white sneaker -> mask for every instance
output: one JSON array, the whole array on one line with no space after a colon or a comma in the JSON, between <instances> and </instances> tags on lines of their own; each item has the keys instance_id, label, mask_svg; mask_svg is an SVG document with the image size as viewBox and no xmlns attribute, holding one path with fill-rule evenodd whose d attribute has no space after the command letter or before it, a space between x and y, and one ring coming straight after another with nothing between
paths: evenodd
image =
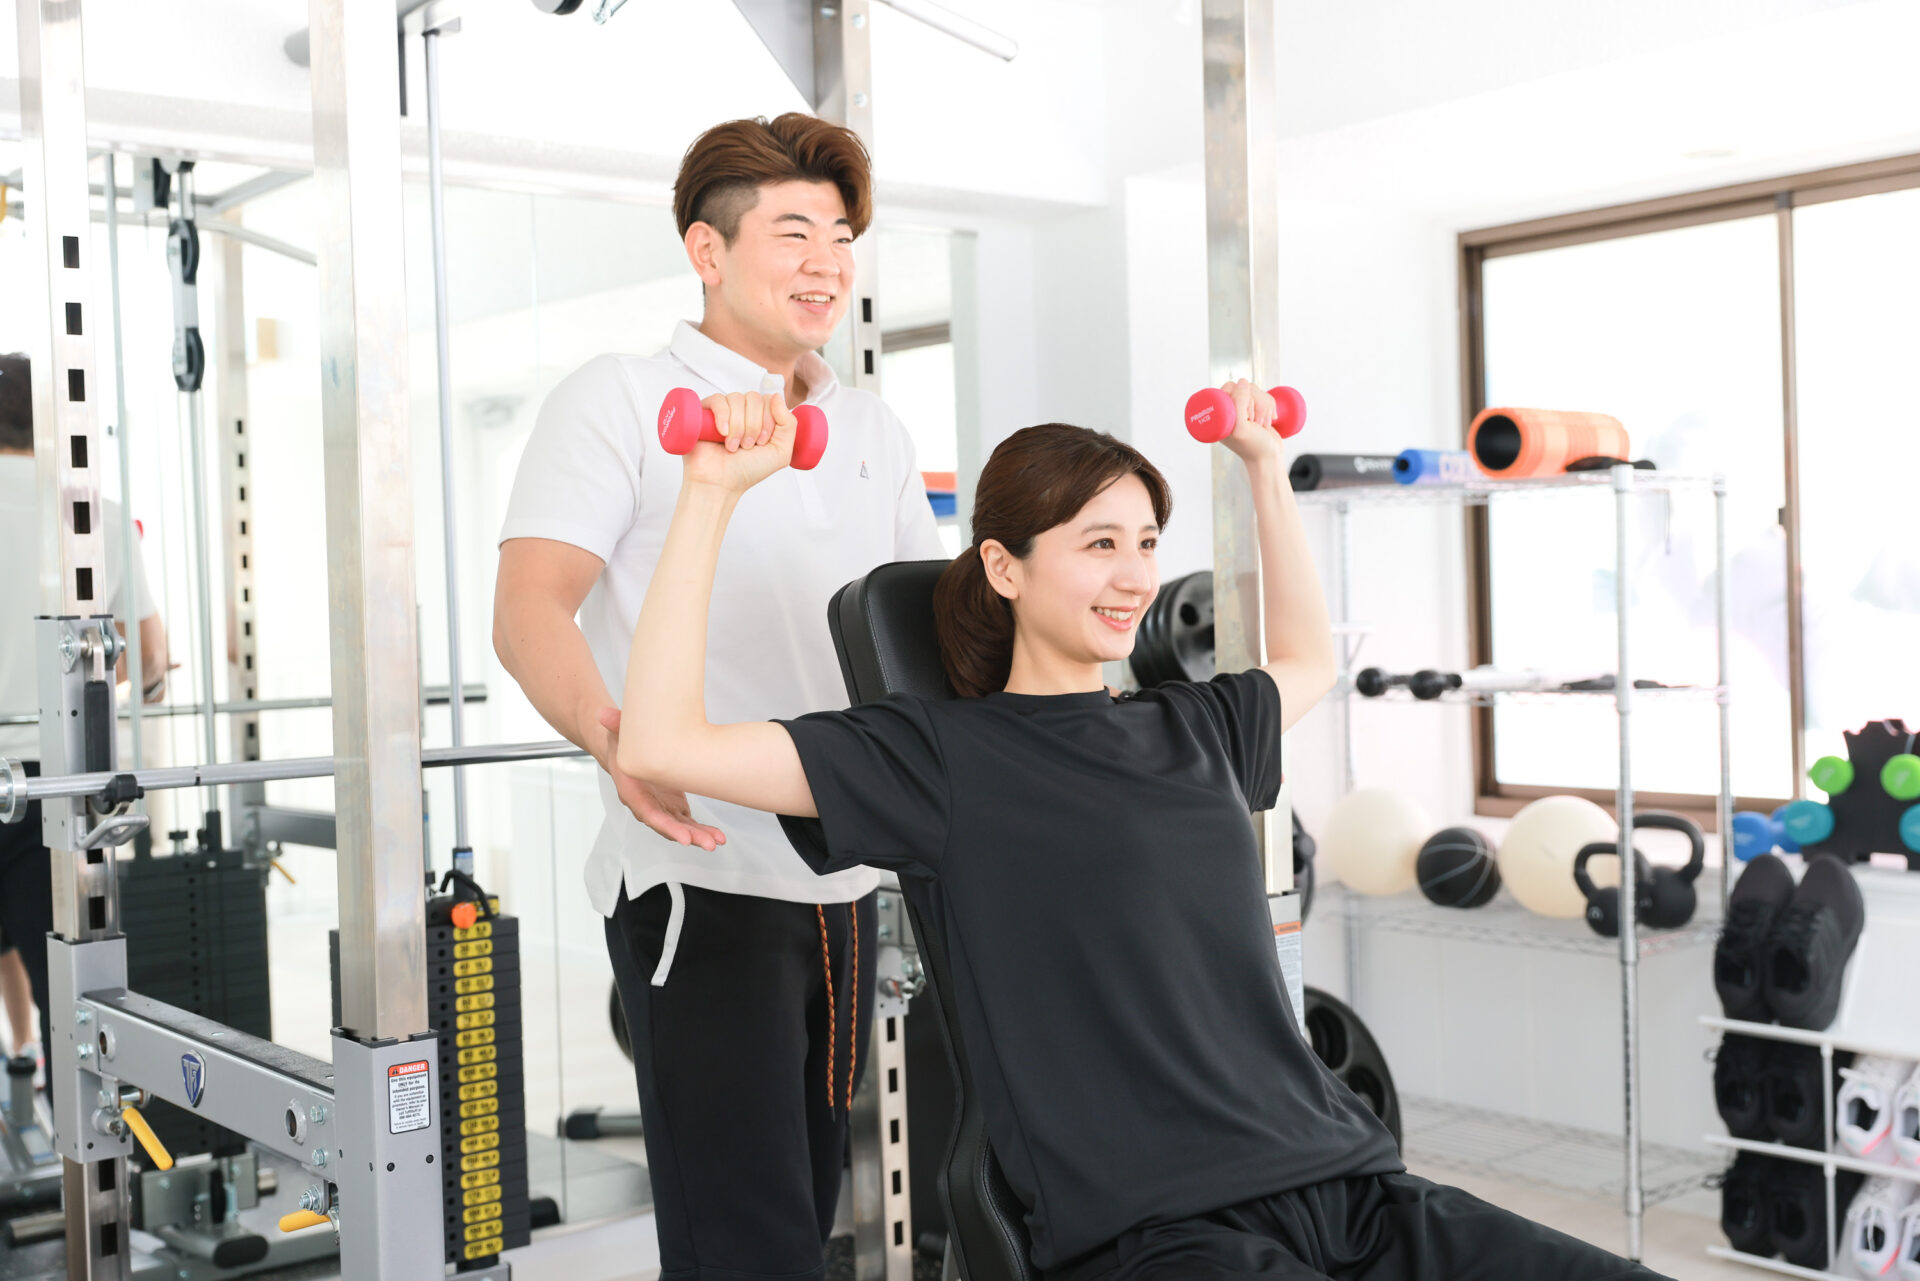
<instances>
[{"instance_id":1,"label":"white sneaker","mask_svg":"<svg viewBox=\"0 0 1920 1281\"><path fill-rule=\"evenodd\" d=\"M1920 1066L1897 1091L1892 1106L1893 1115L1892 1142L1899 1161L1908 1165L1920 1164Z\"/></svg>"},{"instance_id":2,"label":"white sneaker","mask_svg":"<svg viewBox=\"0 0 1920 1281\"><path fill-rule=\"evenodd\" d=\"M1914 1199L1916 1184L1886 1176L1869 1179L1855 1195L1847 1214L1842 1246L1864 1277L1882 1277L1891 1272L1900 1254L1903 1224L1902 1216Z\"/></svg>"},{"instance_id":3,"label":"white sneaker","mask_svg":"<svg viewBox=\"0 0 1920 1281\"><path fill-rule=\"evenodd\" d=\"M1920 1204L1910 1204L1901 1216L1898 1254L1896 1264L1898 1277L1903 1281L1920 1281Z\"/></svg>"},{"instance_id":4,"label":"white sneaker","mask_svg":"<svg viewBox=\"0 0 1920 1281\"><path fill-rule=\"evenodd\" d=\"M1876 1158L1892 1164L1898 1159L1886 1142L1893 1130L1894 1101L1903 1084L1910 1081L1915 1070L1914 1062L1868 1055L1840 1072L1844 1082L1835 1100L1836 1135L1843 1147L1854 1156Z\"/></svg>"}]
</instances>

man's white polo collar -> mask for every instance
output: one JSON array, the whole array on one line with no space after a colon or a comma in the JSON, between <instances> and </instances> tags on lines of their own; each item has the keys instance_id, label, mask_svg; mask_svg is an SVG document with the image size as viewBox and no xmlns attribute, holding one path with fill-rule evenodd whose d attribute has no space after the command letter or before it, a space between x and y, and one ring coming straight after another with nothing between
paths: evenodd
<instances>
[{"instance_id":1,"label":"man's white polo collar","mask_svg":"<svg viewBox=\"0 0 1920 1281\"><path fill-rule=\"evenodd\" d=\"M747 357L716 342L705 335L692 323L682 320L677 326L669 348L672 355L692 372L724 393L763 392L768 394L784 390L784 381ZM807 402L821 401L838 383L832 367L815 352L808 352L797 361L796 372L808 389Z\"/></svg>"}]
</instances>

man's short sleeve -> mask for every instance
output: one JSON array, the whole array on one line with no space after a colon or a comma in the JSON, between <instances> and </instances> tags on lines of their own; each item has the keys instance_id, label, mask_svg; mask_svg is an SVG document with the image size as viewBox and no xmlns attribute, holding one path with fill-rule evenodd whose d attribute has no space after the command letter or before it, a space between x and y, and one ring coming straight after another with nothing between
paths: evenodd
<instances>
[{"instance_id":1,"label":"man's short sleeve","mask_svg":"<svg viewBox=\"0 0 1920 1281\"><path fill-rule=\"evenodd\" d=\"M1220 675L1207 682L1175 682L1159 687L1159 694L1198 703L1213 725L1229 761L1230 768L1251 811L1262 812L1276 805L1282 780L1281 710L1278 686L1264 670L1255 668L1239 673Z\"/></svg>"},{"instance_id":2,"label":"man's short sleeve","mask_svg":"<svg viewBox=\"0 0 1920 1281\"><path fill-rule=\"evenodd\" d=\"M634 521L638 506L642 411L619 357L602 355L568 376L545 399L520 462L499 541L526 537L550 539L575 545L607 561Z\"/></svg>"},{"instance_id":3,"label":"man's short sleeve","mask_svg":"<svg viewBox=\"0 0 1920 1281\"><path fill-rule=\"evenodd\" d=\"M925 874L937 869L946 841L950 816L950 788L943 756L923 702L897 694L885 700L842 711L818 712L780 723L789 732L800 755L819 818L780 817L783 829L801 857L822 875L861 865Z\"/></svg>"},{"instance_id":4,"label":"man's short sleeve","mask_svg":"<svg viewBox=\"0 0 1920 1281\"><path fill-rule=\"evenodd\" d=\"M890 426L897 434L903 454L901 486L896 495L895 531L895 560L949 559L927 496L924 478L918 469L917 454L911 435L903 424L889 412Z\"/></svg>"}]
</instances>

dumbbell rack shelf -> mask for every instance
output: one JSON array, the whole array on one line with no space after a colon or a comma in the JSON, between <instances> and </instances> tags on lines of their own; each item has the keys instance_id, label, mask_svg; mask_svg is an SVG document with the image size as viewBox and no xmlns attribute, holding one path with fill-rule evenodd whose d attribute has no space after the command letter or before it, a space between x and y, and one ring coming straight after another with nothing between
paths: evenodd
<instances>
[{"instance_id":1,"label":"dumbbell rack shelf","mask_svg":"<svg viewBox=\"0 0 1920 1281\"><path fill-rule=\"evenodd\" d=\"M1514 691L1450 691L1432 699L1418 699L1403 688L1394 688L1374 696L1361 695L1355 688L1351 674L1342 674L1328 697L1337 699L1360 698L1366 703L1400 703L1489 707L1551 703L1566 700L1590 702L1613 699L1614 690L1576 690L1554 689ZM1635 697L1655 699L1662 702L1675 701L1711 702L1722 698L1728 693L1725 686L1688 685L1635 689Z\"/></svg>"},{"instance_id":2,"label":"dumbbell rack shelf","mask_svg":"<svg viewBox=\"0 0 1920 1281\"><path fill-rule=\"evenodd\" d=\"M1609 958L1618 956L1619 942L1595 934L1582 919L1549 919L1528 911L1503 895L1477 909L1465 910L1436 906L1417 892L1380 896L1358 894L1338 884L1316 890L1313 908L1316 920L1323 914L1363 928L1419 936ZM1692 948L1709 948L1715 943L1723 920L1712 898L1700 904L1696 917L1684 927L1672 930L1639 929L1639 955L1644 958Z\"/></svg>"},{"instance_id":3,"label":"dumbbell rack shelf","mask_svg":"<svg viewBox=\"0 0 1920 1281\"><path fill-rule=\"evenodd\" d=\"M1302 508L1327 510L1333 516L1337 585L1335 633L1339 640L1339 678L1333 698L1340 724L1343 789L1354 789L1354 665L1358 635L1352 619L1352 513L1359 508L1490 506L1495 500L1520 502L1578 491L1610 492L1614 498L1616 647L1612 690L1484 694L1453 692L1431 702L1482 707L1555 700L1572 707L1597 698L1612 699L1617 713L1619 757L1616 815L1623 829L1631 829L1633 809L1631 710L1639 700L1704 699L1717 703L1719 764L1716 830L1730 832L1733 809L1728 679L1729 601L1725 477L1683 475L1620 465L1605 471L1523 480L1480 479L1452 485L1375 485L1313 491L1297 495ZM1712 686L1634 690L1629 625L1633 605L1629 507L1637 499L1683 494L1709 497L1714 505L1716 678ZM1640 1091L1638 964L1651 939L1636 930L1616 941L1600 941L1619 961L1622 998L1624 1208L1628 1256L1641 1258L1646 1196ZM1369 927L1420 928L1426 917L1391 911L1384 922L1364 910L1344 913L1351 997L1357 997L1361 933ZM1715 899L1721 916L1731 882L1723 859L1717 894L1702 893L1703 907ZM1518 946L1541 946L1530 932L1503 940ZM1684 931L1664 946L1682 946L1697 940ZM1373 701L1420 701L1400 692ZM1502 931L1492 929L1476 936L1493 939ZM1622 860L1624 873L1632 876L1632 860Z\"/></svg>"}]
</instances>

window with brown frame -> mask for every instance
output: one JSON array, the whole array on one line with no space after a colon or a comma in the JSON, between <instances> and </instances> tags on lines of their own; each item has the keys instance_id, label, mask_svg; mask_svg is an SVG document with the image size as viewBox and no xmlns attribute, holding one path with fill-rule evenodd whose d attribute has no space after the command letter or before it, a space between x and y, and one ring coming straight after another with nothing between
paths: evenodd
<instances>
[{"instance_id":1,"label":"window with brown frame","mask_svg":"<svg viewBox=\"0 0 1920 1281\"><path fill-rule=\"evenodd\" d=\"M1801 792L1808 760L1845 751L1842 733L1872 719L1904 716L1920 728L1920 406L1912 384L1920 347L1920 155L1463 234L1460 243L1464 426L1485 404L1604 411L1626 423L1635 455L1670 471L1727 476L1733 784L1742 808L1767 808ZM1474 661L1587 674L1611 669L1615 631L1611 509L1603 492L1470 508L1467 529ZM1635 671L1667 683L1711 684L1715 667L1712 502L1678 495L1641 501L1631 536ZM1619 774L1612 707L1516 702L1474 712L1479 812L1507 814L1538 795L1572 792L1610 805ZM1717 784L1716 711L1710 704L1646 699L1635 706L1635 781L1643 803L1708 813Z\"/></svg>"}]
</instances>

